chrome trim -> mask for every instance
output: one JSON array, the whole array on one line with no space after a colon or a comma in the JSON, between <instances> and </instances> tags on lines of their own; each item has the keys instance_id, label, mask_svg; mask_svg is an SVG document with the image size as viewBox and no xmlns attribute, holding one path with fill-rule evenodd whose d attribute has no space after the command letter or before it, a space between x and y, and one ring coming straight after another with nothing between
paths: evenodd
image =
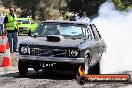
<instances>
[{"instance_id":1,"label":"chrome trim","mask_svg":"<svg viewBox=\"0 0 132 88\"><path fill-rule=\"evenodd\" d=\"M18 59L23 60L30 60L35 61L33 60L41 61L45 61L58 62L68 62L79 63L83 63L84 62L84 58L67 58L63 57L65 58L59 57L55 57L47 56L49 57L39 56L34 56L26 55L22 55L18 54L17 57Z\"/></svg>"},{"instance_id":2,"label":"chrome trim","mask_svg":"<svg viewBox=\"0 0 132 88\"><path fill-rule=\"evenodd\" d=\"M47 56L45 55L54 57L58 56L56 57L61 57L61 55L64 55L62 57L69 57L70 55L69 54L69 50L63 49L48 49L34 48L30 48L30 55L41 56Z\"/></svg>"}]
</instances>

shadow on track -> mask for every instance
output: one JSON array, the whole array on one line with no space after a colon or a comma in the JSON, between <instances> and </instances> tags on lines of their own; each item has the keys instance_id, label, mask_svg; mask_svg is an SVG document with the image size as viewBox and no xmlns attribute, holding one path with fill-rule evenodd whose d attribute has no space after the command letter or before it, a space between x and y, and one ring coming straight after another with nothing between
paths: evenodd
<instances>
[{"instance_id":1,"label":"shadow on track","mask_svg":"<svg viewBox=\"0 0 132 88\"><path fill-rule=\"evenodd\" d=\"M11 73L6 73L2 75L0 75L0 77L7 77L20 78L24 78L37 79L47 79L60 80L71 80L76 79L76 75L71 72L63 72L55 71L52 73L46 73L42 71L36 72L33 70L29 70L29 71L25 76L21 76L20 77L19 72Z\"/></svg>"}]
</instances>

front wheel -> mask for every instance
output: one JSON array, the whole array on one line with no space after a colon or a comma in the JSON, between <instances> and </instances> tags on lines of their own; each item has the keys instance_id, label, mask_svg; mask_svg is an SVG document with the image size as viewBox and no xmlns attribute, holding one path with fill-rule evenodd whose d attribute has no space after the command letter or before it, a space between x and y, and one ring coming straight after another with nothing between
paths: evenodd
<instances>
[{"instance_id":1,"label":"front wheel","mask_svg":"<svg viewBox=\"0 0 132 88\"><path fill-rule=\"evenodd\" d=\"M100 74L100 62L98 61L94 66L90 66L90 62L91 58L90 60L90 55L86 55L84 60L84 64L85 74Z\"/></svg>"},{"instance_id":2,"label":"front wheel","mask_svg":"<svg viewBox=\"0 0 132 88\"><path fill-rule=\"evenodd\" d=\"M76 78L80 77L78 76L83 76L83 75L91 73L90 68L89 70L90 66L89 68L90 60L90 55L85 55L84 59L84 63L81 64L78 69L76 74Z\"/></svg>"},{"instance_id":3,"label":"front wheel","mask_svg":"<svg viewBox=\"0 0 132 88\"><path fill-rule=\"evenodd\" d=\"M81 69L79 73L79 70L77 74L79 75L83 74L83 75L86 74L100 74L100 62L97 62L95 65L91 66L90 65L90 60L91 62L90 55L85 55L84 59L84 63L81 65ZM85 72L86 73L84 73L84 72ZM80 74L80 73L81 73L82 74Z\"/></svg>"},{"instance_id":4,"label":"front wheel","mask_svg":"<svg viewBox=\"0 0 132 88\"><path fill-rule=\"evenodd\" d=\"M91 74L100 74L100 62L97 62L95 65L90 68Z\"/></svg>"},{"instance_id":5,"label":"front wheel","mask_svg":"<svg viewBox=\"0 0 132 88\"><path fill-rule=\"evenodd\" d=\"M89 74L90 68L89 70L90 66L89 68L90 60L90 55L85 55L84 60L84 68L85 74Z\"/></svg>"},{"instance_id":6,"label":"front wheel","mask_svg":"<svg viewBox=\"0 0 132 88\"><path fill-rule=\"evenodd\" d=\"M28 69L27 65L24 61L20 60L18 62L18 67L19 73L21 76L25 76L27 74L28 70Z\"/></svg>"},{"instance_id":7,"label":"front wheel","mask_svg":"<svg viewBox=\"0 0 132 88\"><path fill-rule=\"evenodd\" d=\"M18 31L18 36L20 36L20 33Z\"/></svg>"},{"instance_id":8,"label":"front wheel","mask_svg":"<svg viewBox=\"0 0 132 88\"><path fill-rule=\"evenodd\" d=\"M29 30L28 36L31 36L31 30Z\"/></svg>"}]
</instances>

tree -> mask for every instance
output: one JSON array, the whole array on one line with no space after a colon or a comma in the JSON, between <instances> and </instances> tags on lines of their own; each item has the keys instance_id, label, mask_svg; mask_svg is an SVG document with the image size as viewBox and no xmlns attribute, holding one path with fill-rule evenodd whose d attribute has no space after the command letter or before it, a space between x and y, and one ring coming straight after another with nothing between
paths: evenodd
<instances>
[{"instance_id":1,"label":"tree","mask_svg":"<svg viewBox=\"0 0 132 88\"><path fill-rule=\"evenodd\" d=\"M114 4L117 10L123 11L128 10L126 9L132 6L132 1L130 0L112 0L112 1Z\"/></svg>"},{"instance_id":2,"label":"tree","mask_svg":"<svg viewBox=\"0 0 132 88\"><path fill-rule=\"evenodd\" d=\"M97 14L99 9L99 6L107 0L68 0L69 6L69 11L78 12L83 11L87 12L87 15L90 16Z\"/></svg>"},{"instance_id":3,"label":"tree","mask_svg":"<svg viewBox=\"0 0 132 88\"><path fill-rule=\"evenodd\" d=\"M119 10L123 11L125 8L125 7L121 0L112 0L112 1L115 5L116 9Z\"/></svg>"},{"instance_id":4,"label":"tree","mask_svg":"<svg viewBox=\"0 0 132 88\"><path fill-rule=\"evenodd\" d=\"M125 10L126 9L130 7L132 8L132 0L121 0L123 4L125 6Z\"/></svg>"},{"instance_id":5,"label":"tree","mask_svg":"<svg viewBox=\"0 0 132 88\"><path fill-rule=\"evenodd\" d=\"M45 21L48 16L50 12L49 10L52 10L52 0L41 0L38 6L38 12L39 20L43 21L44 19ZM48 9L48 10L47 11L47 9Z\"/></svg>"},{"instance_id":6,"label":"tree","mask_svg":"<svg viewBox=\"0 0 132 88\"><path fill-rule=\"evenodd\" d=\"M13 4L14 6L14 4L13 0L1 0L2 5L6 8L8 8L12 6Z\"/></svg>"},{"instance_id":7,"label":"tree","mask_svg":"<svg viewBox=\"0 0 132 88\"><path fill-rule=\"evenodd\" d=\"M46 15L45 16L46 8L50 7L52 2L52 0L14 0L15 5L21 8L22 12L22 16L25 17L23 16L31 15L34 20L35 18L35 16L37 15L41 16L40 15L43 17L39 17L45 19L44 15L45 17Z\"/></svg>"},{"instance_id":8,"label":"tree","mask_svg":"<svg viewBox=\"0 0 132 88\"><path fill-rule=\"evenodd\" d=\"M15 5L21 8L22 12L21 16L23 16L23 17L31 15L34 20L35 18L35 16L38 8L37 8L40 1L41 0L14 0Z\"/></svg>"},{"instance_id":9,"label":"tree","mask_svg":"<svg viewBox=\"0 0 132 88\"><path fill-rule=\"evenodd\" d=\"M59 12L60 10L62 0L59 0Z\"/></svg>"}]
</instances>

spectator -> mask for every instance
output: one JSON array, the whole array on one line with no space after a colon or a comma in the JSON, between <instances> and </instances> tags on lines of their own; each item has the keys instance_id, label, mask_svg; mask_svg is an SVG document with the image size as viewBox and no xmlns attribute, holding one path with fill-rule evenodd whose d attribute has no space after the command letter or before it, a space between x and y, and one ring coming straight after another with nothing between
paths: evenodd
<instances>
[{"instance_id":1,"label":"spectator","mask_svg":"<svg viewBox=\"0 0 132 88\"><path fill-rule=\"evenodd\" d=\"M75 20L85 22L90 22L90 19L86 16L86 12L82 12L80 13L79 14L79 15L77 19Z\"/></svg>"},{"instance_id":2,"label":"spectator","mask_svg":"<svg viewBox=\"0 0 132 88\"><path fill-rule=\"evenodd\" d=\"M48 16L48 20L53 20L53 17L50 13Z\"/></svg>"},{"instance_id":3,"label":"spectator","mask_svg":"<svg viewBox=\"0 0 132 88\"><path fill-rule=\"evenodd\" d=\"M90 22L90 19L86 16L86 12L83 12L82 14L82 18L81 18L83 21Z\"/></svg>"},{"instance_id":4,"label":"spectator","mask_svg":"<svg viewBox=\"0 0 132 88\"><path fill-rule=\"evenodd\" d=\"M15 9L13 8L8 9L10 10L10 11L9 15L6 15L5 19L4 17L4 22L5 32L7 35L7 36L9 43L11 51L12 52L16 52L17 50L18 37L17 34L18 30L18 26L16 20L17 18L15 13ZM12 45L12 41L13 39L13 43ZM13 46L13 47L12 48L12 46Z\"/></svg>"},{"instance_id":5,"label":"spectator","mask_svg":"<svg viewBox=\"0 0 132 88\"><path fill-rule=\"evenodd\" d=\"M3 14L0 12L0 35L2 35L4 30L3 31L3 26L4 18Z\"/></svg>"}]
</instances>

